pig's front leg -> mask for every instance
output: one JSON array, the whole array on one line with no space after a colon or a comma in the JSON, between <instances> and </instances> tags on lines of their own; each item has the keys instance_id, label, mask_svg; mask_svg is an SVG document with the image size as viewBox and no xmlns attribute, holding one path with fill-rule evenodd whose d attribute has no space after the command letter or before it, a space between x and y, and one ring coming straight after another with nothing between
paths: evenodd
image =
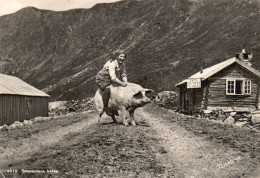
<instances>
[{"instance_id":1,"label":"pig's front leg","mask_svg":"<svg viewBox=\"0 0 260 178\"><path fill-rule=\"evenodd\" d=\"M133 127L134 125L135 127L136 123L134 119L134 111L136 110L131 110L130 112L129 110L130 118L130 120Z\"/></svg>"},{"instance_id":2,"label":"pig's front leg","mask_svg":"<svg viewBox=\"0 0 260 178\"><path fill-rule=\"evenodd\" d=\"M127 116L127 111L125 107L121 107L121 109L120 109L122 113L122 117L123 123L124 125L128 125Z\"/></svg>"}]
</instances>

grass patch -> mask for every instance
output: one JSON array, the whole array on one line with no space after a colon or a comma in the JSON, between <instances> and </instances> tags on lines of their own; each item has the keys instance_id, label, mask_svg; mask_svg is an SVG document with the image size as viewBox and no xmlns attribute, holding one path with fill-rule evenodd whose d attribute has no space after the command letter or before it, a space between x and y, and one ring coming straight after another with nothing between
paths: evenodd
<instances>
[{"instance_id":1,"label":"grass patch","mask_svg":"<svg viewBox=\"0 0 260 178\"><path fill-rule=\"evenodd\" d=\"M260 162L260 132L247 128L240 128L235 126L229 125L225 125L217 123L214 123L208 120L202 119L190 118L174 116L169 119L165 118L162 118L172 122L176 123L181 126L182 126L196 135L202 136L206 138L208 140L217 142L229 147L237 149L242 152L248 152L250 155L250 157L255 158Z\"/></svg>"}]
</instances>

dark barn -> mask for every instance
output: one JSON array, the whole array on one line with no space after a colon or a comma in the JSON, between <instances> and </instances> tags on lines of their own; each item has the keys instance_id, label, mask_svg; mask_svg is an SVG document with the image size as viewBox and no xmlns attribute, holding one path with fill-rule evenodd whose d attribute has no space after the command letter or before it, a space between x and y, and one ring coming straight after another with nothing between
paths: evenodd
<instances>
[{"instance_id":1,"label":"dark barn","mask_svg":"<svg viewBox=\"0 0 260 178\"><path fill-rule=\"evenodd\" d=\"M241 53L242 55L232 58L208 68L205 69L191 76L187 79L181 82L176 85L179 89L180 96L179 101L179 110L190 114L199 113L206 110L225 110L243 112L250 112L254 111L258 109L259 97L259 85L260 73L255 69L251 66L250 60L251 60L250 54L246 53ZM243 55L247 57L243 58Z\"/></svg>"},{"instance_id":2,"label":"dark barn","mask_svg":"<svg viewBox=\"0 0 260 178\"><path fill-rule=\"evenodd\" d=\"M0 126L6 124L11 124L16 121L22 121L30 119L39 116L48 116L48 103L49 95L39 90L16 77L2 74L0 74Z\"/></svg>"}]
</instances>

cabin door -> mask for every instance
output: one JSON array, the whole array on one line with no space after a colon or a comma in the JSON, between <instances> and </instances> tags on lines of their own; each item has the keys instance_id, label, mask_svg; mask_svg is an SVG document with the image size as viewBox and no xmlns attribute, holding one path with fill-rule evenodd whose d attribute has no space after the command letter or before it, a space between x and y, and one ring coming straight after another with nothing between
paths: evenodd
<instances>
[{"instance_id":1,"label":"cabin door","mask_svg":"<svg viewBox=\"0 0 260 178\"><path fill-rule=\"evenodd\" d=\"M180 110L185 111L186 111L188 104L188 96L187 91L185 87L181 87L180 90Z\"/></svg>"},{"instance_id":2,"label":"cabin door","mask_svg":"<svg viewBox=\"0 0 260 178\"><path fill-rule=\"evenodd\" d=\"M186 108L185 110L190 114L192 114L193 110L194 110L195 100L195 89L187 89L186 95L185 98L186 104L185 102Z\"/></svg>"}]
</instances>

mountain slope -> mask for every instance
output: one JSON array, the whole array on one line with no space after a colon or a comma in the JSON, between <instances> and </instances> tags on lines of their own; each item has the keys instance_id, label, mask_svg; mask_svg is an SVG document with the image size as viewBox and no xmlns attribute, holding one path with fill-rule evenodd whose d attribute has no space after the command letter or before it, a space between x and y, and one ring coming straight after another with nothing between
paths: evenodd
<instances>
[{"instance_id":1,"label":"mountain slope","mask_svg":"<svg viewBox=\"0 0 260 178\"><path fill-rule=\"evenodd\" d=\"M127 70L129 81L138 83L144 86L158 90L173 90L176 83L194 73L202 67L206 67L232 57L244 47L253 54L254 59L253 63L256 69L260 67L260 62L256 60L260 58L260 34L259 30L260 22L260 6L258 0L253 1L245 0L238 1L234 0L221 0L217 1L209 0L145 0L139 1L128 0L109 4L98 4L90 9L78 9L61 12L46 11L30 7L21 10L16 13L0 17L0 72L18 76L33 85L48 92L54 99L67 99L82 98L93 95L96 89L95 80L95 75L102 67L106 60L110 59L110 53L118 48L123 49L127 52Z\"/></svg>"}]
</instances>

